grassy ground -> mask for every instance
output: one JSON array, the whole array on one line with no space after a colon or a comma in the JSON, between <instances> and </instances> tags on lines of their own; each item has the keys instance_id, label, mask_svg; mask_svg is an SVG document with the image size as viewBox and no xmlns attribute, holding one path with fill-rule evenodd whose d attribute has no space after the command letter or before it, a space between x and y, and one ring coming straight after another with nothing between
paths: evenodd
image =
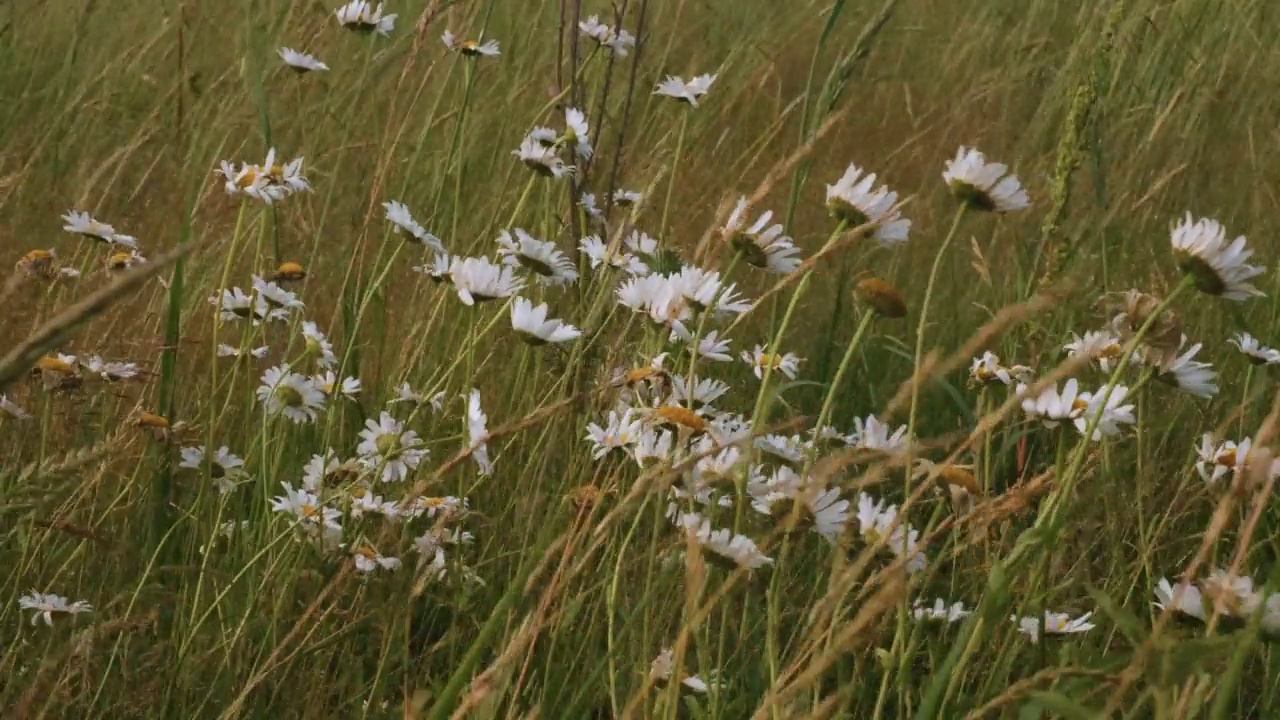
<instances>
[{"instance_id":1,"label":"grassy ground","mask_svg":"<svg viewBox=\"0 0 1280 720\"><path fill-rule=\"evenodd\" d=\"M0 413L0 557L7 558L0 609L0 704L6 717L1019 717L1273 717L1280 706L1270 640L1280 633L1277 515L1272 503L1275 376L1226 342L1241 331L1273 344L1277 336L1275 117L1280 81L1276 11L1262 0L731 1L623 0L619 3L396 0L389 35L343 29L325 3L166 2L163 6L57 1L1 10L0 235L8 258L49 247L79 278L48 279L20 265L5 288L0 390L32 417ZM520 294L585 332L565 345L529 346L510 328L508 299L464 305L452 287L414 270L434 257L385 220L384 202L402 201L453 256L495 256L498 232L519 227L565 251L582 278L561 288L530 280ZM588 233L619 244L635 227L658 239L665 259L721 272L753 306L741 316L687 318L690 333L728 337L733 361L695 360L665 327L617 303L625 271L593 269L576 248ZM1071 334L1100 329L1121 309L1100 302L1132 288L1157 297L1218 374L1212 399L1181 393L1152 363L1064 361ZM1126 388L1135 419L1103 442L1027 417L1010 387L969 383L970 360L988 350L1052 383L1075 377L1084 391ZM1249 237L1263 296L1236 303L1189 286L1170 246L1170 227L1189 211ZM666 351L666 371L727 382L729 392L691 419L668 410L666 457L637 463L636 434L595 458L588 431L626 404L652 441L673 383L616 381ZM328 398L313 422L292 423L257 395L265 371L282 363L307 376L321 369L302 332L311 320L334 345L337 376L361 380L358 395ZM911 237L890 248L829 214L824 192L853 162L897 192ZM1025 212L963 212L940 174L962 144L1009 165L1033 201ZM748 266L721 229L740 195L784 225L807 263L785 277ZM563 132L565 107L585 110L596 154L570 179L541 178L511 154L536 125ZM286 285L306 306L260 325L219 317L208 296L273 274L282 262L300 262L307 276ZM225 190L218 162L258 163L270 148L302 164L311 189L269 204ZM803 490L751 506L763 478L787 474L851 503L830 539L813 532ZM111 272L105 245L60 230L59 214L80 209L136 238L150 262ZM360 449L362 430L384 414L420 437L421 462L396 483L380 479L394 446ZM922 570L857 518L860 494L899 506L899 526L918 529ZM668 506L750 539L769 562L749 571L667 516ZM1206 624L1152 607L1156 583L1185 576L1203 591ZM1034 640L1008 619L1047 611L1090 615L1091 629ZM906 318L876 317L854 288L872 274L901 290ZM591 13L640 37L622 58L574 30ZM666 75L717 75L696 108L651 93ZM331 449L340 467L282 513L283 482L301 488L308 460ZM689 498L702 456L740 448L712 494ZM604 200L618 187L644 193L638 207L613 207L602 224L575 204L582 191ZM794 380L739 359L758 344L803 358ZM982 491L950 502L918 468L925 457ZM789 461L726 429L725 413L757 434L799 435ZM88 602L91 612L53 612L50 626L20 600L35 591ZM499 57L464 57L439 41L444 31L499 41ZM1253 453L1208 452L1209 484L1195 469L1201 436L1253 441ZM139 377L109 383L86 367L90 356L139 364ZM179 466L198 447L225 447L245 464L228 476L206 459ZM316 55L332 69L300 75L280 62L281 45ZM863 427L871 413L912 440L886 452ZM916 617L938 597L971 611L949 623ZM27 372L40 356L77 354L80 368ZM1130 350L1153 345L1162 317L1118 341ZM325 507L342 527L339 547L315 537ZM267 348L262 359L218 357L218 345ZM805 442L820 423L850 435L848 442ZM440 405L394 401L403 382ZM1226 590L1216 567L1253 581ZM488 425L467 411L474 387ZM663 649L672 649L669 673L653 671ZM141 412L165 417L166 431L147 426Z\"/></svg>"}]
</instances>

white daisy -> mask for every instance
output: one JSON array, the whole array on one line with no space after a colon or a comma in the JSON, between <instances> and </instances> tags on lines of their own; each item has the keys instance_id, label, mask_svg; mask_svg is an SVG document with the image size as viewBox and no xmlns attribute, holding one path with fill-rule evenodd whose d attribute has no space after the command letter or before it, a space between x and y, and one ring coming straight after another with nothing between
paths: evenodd
<instances>
[{"instance_id":1,"label":"white daisy","mask_svg":"<svg viewBox=\"0 0 1280 720\"><path fill-rule=\"evenodd\" d=\"M55 613L72 615L91 612L93 609L91 604L86 601L69 602L67 598L59 595L42 593L32 590L27 594L20 597L18 603L21 609L35 611L30 623L34 625L41 619L47 626L52 627L52 617Z\"/></svg>"},{"instance_id":2,"label":"white daisy","mask_svg":"<svg viewBox=\"0 0 1280 720\"><path fill-rule=\"evenodd\" d=\"M242 350L239 348L224 344L219 344L217 350L217 356L222 357L246 358L263 359L269 351L269 346L262 346L255 348Z\"/></svg>"},{"instance_id":3,"label":"white daisy","mask_svg":"<svg viewBox=\"0 0 1280 720\"><path fill-rule=\"evenodd\" d=\"M641 468L646 468L651 465L671 459L676 437L672 431L664 429L659 430L651 429L644 429L632 450L632 456Z\"/></svg>"},{"instance_id":4,"label":"white daisy","mask_svg":"<svg viewBox=\"0 0 1280 720\"><path fill-rule=\"evenodd\" d=\"M671 649L666 648L651 662L650 677L655 685L662 686L670 682L674 669L674 662ZM712 673L710 682L702 680L698 675L687 675L680 680L681 687L693 693L704 694L719 687L719 684Z\"/></svg>"},{"instance_id":5,"label":"white daisy","mask_svg":"<svg viewBox=\"0 0 1280 720\"><path fill-rule=\"evenodd\" d=\"M1134 404L1122 405L1129 391L1125 385L1115 385L1107 397L1105 386L1094 393L1085 392L1078 395L1078 400L1086 404L1085 411L1074 420L1074 425L1082 434L1086 432L1090 422L1096 422L1091 439L1097 441L1104 437L1113 438L1121 434L1121 425L1133 425L1136 421L1133 412Z\"/></svg>"},{"instance_id":6,"label":"white daisy","mask_svg":"<svg viewBox=\"0 0 1280 720\"><path fill-rule=\"evenodd\" d=\"M244 460L230 452L228 446L222 446L210 456L206 454L204 446L181 448L181 460L179 467L203 471L207 461L211 476L222 495L235 490L238 481L245 479Z\"/></svg>"},{"instance_id":7,"label":"white daisy","mask_svg":"<svg viewBox=\"0 0 1280 720\"><path fill-rule=\"evenodd\" d=\"M1009 367L1002 365L1000 357L987 350L981 357L974 359L970 369L970 382L975 385L985 385L998 382L1008 386L1015 382L1030 383L1033 374L1031 368L1020 365L1016 365Z\"/></svg>"},{"instance_id":8,"label":"white daisy","mask_svg":"<svg viewBox=\"0 0 1280 720\"><path fill-rule=\"evenodd\" d=\"M541 284L548 286L571 284L578 279L578 272L572 261L552 243L536 239L522 229L516 227L512 232L502 231L497 240L498 246L498 254L508 266L519 265L533 272Z\"/></svg>"},{"instance_id":9,"label":"white daisy","mask_svg":"<svg viewBox=\"0 0 1280 720\"><path fill-rule=\"evenodd\" d=\"M597 235L591 235L581 239L579 243L579 250L587 256L593 269L597 269L603 266L624 270L634 275L644 274L648 272L647 266L640 260L634 256L617 248L612 248Z\"/></svg>"},{"instance_id":10,"label":"white daisy","mask_svg":"<svg viewBox=\"0 0 1280 720\"><path fill-rule=\"evenodd\" d=\"M571 341L582 335L580 330L557 319L547 319L548 305L544 303L535 307L531 302L521 297L515 297L511 307L511 320L513 329L519 333L522 339L531 344L538 345L550 343L557 344Z\"/></svg>"},{"instance_id":11,"label":"white daisy","mask_svg":"<svg viewBox=\"0 0 1280 720\"><path fill-rule=\"evenodd\" d=\"M302 332L307 354L316 358L316 364L321 368L333 368L337 363L337 359L333 351L333 346L314 321L303 321Z\"/></svg>"},{"instance_id":12,"label":"white daisy","mask_svg":"<svg viewBox=\"0 0 1280 720\"><path fill-rule=\"evenodd\" d=\"M106 382L118 382L133 379L139 376L141 372L137 364L130 362L108 362L97 356L91 356L83 362L84 370Z\"/></svg>"},{"instance_id":13,"label":"white daisy","mask_svg":"<svg viewBox=\"0 0 1280 720\"><path fill-rule=\"evenodd\" d=\"M925 569L927 565L927 558L919 546L919 532L906 523L899 523L890 534L886 541L886 545L893 555L900 560L905 560L905 571L911 574L917 573Z\"/></svg>"},{"instance_id":14,"label":"white daisy","mask_svg":"<svg viewBox=\"0 0 1280 720\"><path fill-rule=\"evenodd\" d=\"M863 418L854 418L855 428L848 439L849 446L859 449L888 453L904 451L907 447L910 440L907 436L907 426L903 425L891 431L891 427L873 414Z\"/></svg>"},{"instance_id":15,"label":"white daisy","mask_svg":"<svg viewBox=\"0 0 1280 720\"><path fill-rule=\"evenodd\" d=\"M1081 337L1072 332L1072 341L1063 346L1069 357L1085 357L1098 364L1103 373L1110 373L1117 362L1123 354L1123 346L1120 340L1115 335L1108 331L1088 331Z\"/></svg>"},{"instance_id":16,"label":"white daisy","mask_svg":"<svg viewBox=\"0 0 1280 720\"><path fill-rule=\"evenodd\" d=\"M94 219L89 213L72 210L63 215L61 219L66 223L63 228L64 231L75 234L94 240L111 244L120 244L137 249L136 242L131 245L127 242L119 243L117 238L122 237L133 239L128 236L119 236L112 226Z\"/></svg>"},{"instance_id":17,"label":"white daisy","mask_svg":"<svg viewBox=\"0 0 1280 720\"><path fill-rule=\"evenodd\" d=\"M1200 589L1190 582L1180 582L1175 585L1171 584L1167 578L1161 578L1154 591L1157 600L1153 605L1162 611L1169 609L1174 613L1195 619L1204 622L1207 616L1203 602Z\"/></svg>"},{"instance_id":18,"label":"white daisy","mask_svg":"<svg viewBox=\"0 0 1280 720\"><path fill-rule=\"evenodd\" d=\"M441 241L416 221L406 205L397 201L383 202L387 220L396 226L396 232L403 231L409 235L419 244L437 253L444 253L445 249Z\"/></svg>"},{"instance_id":19,"label":"white daisy","mask_svg":"<svg viewBox=\"0 0 1280 720\"><path fill-rule=\"evenodd\" d=\"M682 375L674 375L672 379L671 392L671 398L680 404L689 407L709 406L725 395L730 389L729 383L714 378L702 377L696 378L696 382L691 382Z\"/></svg>"},{"instance_id":20,"label":"white daisy","mask_svg":"<svg viewBox=\"0 0 1280 720\"><path fill-rule=\"evenodd\" d=\"M799 435L786 436L775 434L770 434L756 437L752 443L753 447L784 462L794 465L799 465L803 463L807 453L812 447Z\"/></svg>"},{"instance_id":21,"label":"white daisy","mask_svg":"<svg viewBox=\"0 0 1280 720\"><path fill-rule=\"evenodd\" d=\"M886 505L885 501L877 501L864 492L859 494L857 512L855 518L858 523L860 534L867 543L873 545L888 539L897 517L897 507L893 505Z\"/></svg>"},{"instance_id":22,"label":"white daisy","mask_svg":"<svg viewBox=\"0 0 1280 720\"><path fill-rule=\"evenodd\" d=\"M749 265L759 268L766 268L772 272L785 275L795 271L800 264L799 250L784 232L781 224L768 225L773 216L772 211L766 211L752 224L748 225L747 198L741 197L721 232Z\"/></svg>"},{"instance_id":23,"label":"white daisy","mask_svg":"<svg viewBox=\"0 0 1280 720\"><path fill-rule=\"evenodd\" d=\"M448 253L439 252L434 255L431 263L412 267L414 271L427 275L433 281L437 283L447 282L451 281L451 270L453 259Z\"/></svg>"},{"instance_id":24,"label":"white daisy","mask_svg":"<svg viewBox=\"0 0 1280 720\"><path fill-rule=\"evenodd\" d=\"M305 309L305 305L294 292L285 289L273 281L268 281L257 275L253 275L251 279L256 295L264 300L269 308L277 310L291 311Z\"/></svg>"},{"instance_id":25,"label":"white daisy","mask_svg":"<svg viewBox=\"0 0 1280 720\"><path fill-rule=\"evenodd\" d=\"M942 598L937 598L932 607L922 605L918 599L914 604L912 614L916 620L933 621L948 624L954 623L969 615L970 611L965 609L963 602L957 602L948 606Z\"/></svg>"},{"instance_id":26,"label":"white daisy","mask_svg":"<svg viewBox=\"0 0 1280 720\"><path fill-rule=\"evenodd\" d=\"M717 76L713 74L703 74L695 77L686 83L680 76L667 76L655 89L654 94L667 96L679 101L688 103L691 107L697 107L699 98L707 93Z\"/></svg>"},{"instance_id":27,"label":"white daisy","mask_svg":"<svg viewBox=\"0 0 1280 720\"><path fill-rule=\"evenodd\" d=\"M629 207L637 205L643 200L643 194L639 192L622 189L616 189L612 196L614 204L623 207Z\"/></svg>"},{"instance_id":28,"label":"white daisy","mask_svg":"<svg viewBox=\"0 0 1280 720\"><path fill-rule=\"evenodd\" d=\"M692 318L693 312L679 286L666 276L653 273L627 279L616 290L619 303L635 311L647 314L652 321L683 333L687 333L684 323Z\"/></svg>"},{"instance_id":29,"label":"white daisy","mask_svg":"<svg viewBox=\"0 0 1280 720\"><path fill-rule=\"evenodd\" d=\"M835 185L828 185L826 191L826 203L831 214L851 228L873 223L874 227L872 236L879 244L885 247L907 242L911 221L903 218L895 207L899 195L883 186L873 190L876 174L863 175L863 171L855 165L850 165Z\"/></svg>"},{"instance_id":30,"label":"white daisy","mask_svg":"<svg viewBox=\"0 0 1280 720\"><path fill-rule=\"evenodd\" d=\"M379 471L382 482L397 482L405 480L411 470L416 469L427 454L416 432L403 429L405 425L383 410L378 420L366 419L366 428L360 432L361 443L356 447L360 462L367 469Z\"/></svg>"},{"instance_id":31,"label":"white daisy","mask_svg":"<svg viewBox=\"0 0 1280 720\"><path fill-rule=\"evenodd\" d=\"M730 354L730 341L719 339L718 330L711 330L698 341L696 352L700 357L719 362L733 362ZM673 328L669 339L673 342L689 342L694 338L687 328L682 326ZM693 351L692 346L689 351Z\"/></svg>"},{"instance_id":32,"label":"white daisy","mask_svg":"<svg viewBox=\"0 0 1280 720\"><path fill-rule=\"evenodd\" d=\"M1214 568L1201 584L1202 602L1207 599L1218 612L1236 618L1246 617L1252 609L1256 608L1259 598L1251 578L1246 575L1238 575L1220 568Z\"/></svg>"},{"instance_id":33,"label":"white daisy","mask_svg":"<svg viewBox=\"0 0 1280 720\"><path fill-rule=\"evenodd\" d=\"M401 559L382 555L378 550L368 543L360 543L353 550L354 563L358 572L369 573L379 569L393 571L401 567Z\"/></svg>"},{"instance_id":34,"label":"white daisy","mask_svg":"<svg viewBox=\"0 0 1280 720\"><path fill-rule=\"evenodd\" d=\"M271 500L271 507L273 511L291 516L296 526L309 537L322 539L327 546L334 547L341 540L342 528L338 521L341 516L341 511L323 505L316 494L303 490L295 490L290 483L281 483L286 493L282 496L277 496Z\"/></svg>"},{"instance_id":35,"label":"white daisy","mask_svg":"<svg viewBox=\"0 0 1280 720\"><path fill-rule=\"evenodd\" d=\"M310 378L291 371L287 363L266 370L262 377L262 383L256 392L256 396L264 405L269 414L283 413L285 417L296 423L314 422L318 414L322 410L325 397L323 393Z\"/></svg>"},{"instance_id":36,"label":"white daisy","mask_svg":"<svg viewBox=\"0 0 1280 720\"><path fill-rule=\"evenodd\" d=\"M1224 227L1214 219L1204 218L1195 222L1188 211L1185 221L1174 227L1171 234L1171 242L1178 265L1186 273L1193 277L1197 288L1208 294L1239 301L1264 295L1248 280L1264 272L1263 268L1245 264L1254 252L1246 247L1246 237L1240 236L1228 244Z\"/></svg>"},{"instance_id":37,"label":"white daisy","mask_svg":"<svg viewBox=\"0 0 1280 720\"><path fill-rule=\"evenodd\" d=\"M524 164L539 175L556 179L561 179L575 172L575 167L564 162L558 155L554 146L545 144L535 135L536 131L523 139L519 147L511 152Z\"/></svg>"},{"instance_id":38,"label":"white daisy","mask_svg":"<svg viewBox=\"0 0 1280 720\"><path fill-rule=\"evenodd\" d=\"M720 558L740 568L753 570L773 563L773 559L763 554L751 539L743 535L735 534L729 529L712 530L710 520L702 519L699 515L690 513L681 516L679 522L690 539L704 550L712 553L714 558Z\"/></svg>"},{"instance_id":39,"label":"white daisy","mask_svg":"<svg viewBox=\"0 0 1280 720\"><path fill-rule=\"evenodd\" d=\"M1028 389L1027 385L1019 384L1016 389L1016 394L1023 397L1021 405L1028 419L1041 420L1046 428L1054 429L1063 421L1072 422L1081 416L1088 406L1087 401L1079 397L1077 381L1073 378L1066 382L1061 393L1058 392L1056 383L1042 390L1038 396L1033 397L1027 396Z\"/></svg>"},{"instance_id":40,"label":"white daisy","mask_svg":"<svg viewBox=\"0 0 1280 720\"><path fill-rule=\"evenodd\" d=\"M1269 365L1280 364L1280 351L1263 345L1249 333L1243 332L1237 334L1228 341L1237 347L1247 358L1252 365Z\"/></svg>"},{"instance_id":41,"label":"white daisy","mask_svg":"<svg viewBox=\"0 0 1280 720\"><path fill-rule=\"evenodd\" d=\"M566 108L565 113L566 129L563 138L564 145L573 147L575 156L584 160L590 160L593 154L593 149L590 143L589 126L584 112L576 108Z\"/></svg>"},{"instance_id":42,"label":"white daisy","mask_svg":"<svg viewBox=\"0 0 1280 720\"><path fill-rule=\"evenodd\" d=\"M283 61L291 68L301 73L316 71L321 72L330 70L328 66L313 56L308 54L299 52L287 47L282 47L278 49L278 53Z\"/></svg>"},{"instance_id":43,"label":"white daisy","mask_svg":"<svg viewBox=\"0 0 1280 720\"><path fill-rule=\"evenodd\" d=\"M598 206L596 197L594 193L583 193L579 199L578 205L586 214L591 219L598 222L602 222L605 218L603 210Z\"/></svg>"},{"instance_id":44,"label":"white daisy","mask_svg":"<svg viewBox=\"0 0 1280 720\"><path fill-rule=\"evenodd\" d=\"M524 288L525 280L514 277L514 268L509 265L503 266L494 263L485 257L469 258L454 258L451 264L449 274L461 301L468 306L480 302L509 297Z\"/></svg>"},{"instance_id":45,"label":"white daisy","mask_svg":"<svg viewBox=\"0 0 1280 720\"><path fill-rule=\"evenodd\" d=\"M670 277L668 281L684 298L685 302L698 312L709 310L718 316L730 314L740 314L750 309L750 303L739 300L735 284L724 285L720 279L720 273L716 271L707 271L695 266L684 266L678 274Z\"/></svg>"},{"instance_id":46,"label":"white daisy","mask_svg":"<svg viewBox=\"0 0 1280 720\"><path fill-rule=\"evenodd\" d=\"M1247 437L1238 442L1230 441L1216 443L1212 435L1205 432L1197 449L1198 460L1196 464L1196 470L1206 484L1211 485L1229 474L1233 475L1244 472L1252 446L1252 439Z\"/></svg>"},{"instance_id":47,"label":"white daisy","mask_svg":"<svg viewBox=\"0 0 1280 720\"><path fill-rule=\"evenodd\" d=\"M616 449L626 449L638 442L644 430L643 419L634 414L629 407L621 413L610 411L607 422L603 427L595 423L588 423L586 440L593 444L593 458L599 459Z\"/></svg>"},{"instance_id":48,"label":"white daisy","mask_svg":"<svg viewBox=\"0 0 1280 720\"><path fill-rule=\"evenodd\" d=\"M626 30L615 29L608 25L601 23L596 15L591 15L586 20L579 22L579 29L585 35L593 39L603 47L607 47L618 57L626 57L629 51L635 44L635 37Z\"/></svg>"},{"instance_id":49,"label":"white daisy","mask_svg":"<svg viewBox=\"0 0 1280 720\"><path fill-rule=\"evenodd\" d=\"M333 370L328 370L312 377L313 383L329 398L334 398L335 394L354 401L362 389L362 383L358 378L346 377L339 382Z\"/></svg>"},{"instance_id":50,"label":"white daisy","mask_svg":"<svg viewBox=\"0 0 1280 720\"><path fill-rule=\"evenodd\" d=\"M798 374L799 364L804 360L791 353L781 354L765 352L764 347L757 344L750 353L743 351L740 357L746 363L752 366L753 372L757 378L763 379L766 371L770 370L780 372L789 379L794 380Z\"/></svg>"},{"instance_id":51,"label":"white daisy","mask_svg":"<svg viewBox=\"0 0 1280 720\"><path fill-rule=\"evenodd\" d=\"M1219 388L1215 381L1217 374L1210 363L1199 362L1193 359L1202 347L1202 343L1195 343L1186 352L1156 367L1157 379L1175 386L1191 395L1206 399L1210 398L1218 392ZM1185 344L1187 339L1184 335L1179 346L1179 351Z\"/></svg>"},{"instance_id":52,"label":"white daisy","mask_svg":"<svg viewBox=\"0 0 1280 720\"><path fill-rule=\"evenodd\" d=\"M489 437L487 426L487 417L481 407L479 389L474 388L469 392L466 421L470 444L472 458L478 467L480 475L485 476L492 475L493 465L489 457L486 444Z\"/></svg>"},{"instance_id":53,"label":"white daisy","mask_svg":"<svg viewBox=\"0 0 1280 720\"><path fill-rule=\"evenodd\" d=\"M397 18L396 14L383 15L381 2L376 4L367 0L353 0L335 11L339 24L350 29L365 32L376 32L381 35L388 36L393 29Z\"/></svg>"},{"instance_id":54,"label":"white daisy","mask_svg":"<svg viewBox=\"0 0 1280 720\"><path fill-rule=\"evenodd\" d=\"M1092 613L1086 613L1074 619L1067 613L1056 613L1045 609L1043 617L1043 630L1046 635L1062 635L1084 633L1096 626L1088 621ZM1028 636L1032 643L1038 642L1040 630L1041 620L1035 617L1023 617L1017 620L1020 632Z\"/></svg>"},{"instance_id":55,"label":"white daisy","mask_svg":"<svg viewBox=\"0 0 1280 720\"><path fill-rule=\"evenodd\" d=\"M444 400L447 395L446 391L440 391L429 398L422 394L413 391L409 383L404 381L397 391L397 397L389 401L388 404L399 402L407 402L413 405L418 406L429 404L435 412L440 412L443 408L443 404Z\"/></svg>"},{"instance_id":56,"label":"white daisy","mask_svg":"<svg viewBox=\"0 0 1280 720\"><path fill-rule=\"evenodd\" d=\"M1015 176L1010 173L1004 164L986 162L982 152L961 146L954 159L947 162L942 177L957 198L975 209L1002 213L1027 209L1030 204L1026 193Z\"/></svg>"},{"instance_id":57,"label":"white daisy","mask_svg":"<svg viewBox=\"0 0 1280 720\"><path fill-rule=\"evenodd\" d=\"M442 35L441 40L449 50L458 52L466 56L474 57L479 56L493 57L500 55L499 43L493 39L483 42L472 40L459 40L451 31L447 30Z\"/></svg>"},{"instance_id":58,"label":"white daisy","mask_svg":"<svg viewBox=\"0 0 1280 720\"><path fill-rule=\"evenodd\" d=\"M326 449L323 455L316 454L304 465L302 487L309 492L317 492L324 486L326 479L335 476L344 466L332 449Z\"/></svg>"}]
</instances>

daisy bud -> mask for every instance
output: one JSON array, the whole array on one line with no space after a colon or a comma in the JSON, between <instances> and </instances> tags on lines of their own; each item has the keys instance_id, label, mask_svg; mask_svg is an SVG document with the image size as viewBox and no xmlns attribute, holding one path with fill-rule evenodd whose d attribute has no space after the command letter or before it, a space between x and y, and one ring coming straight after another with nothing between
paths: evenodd
<instances>
[{"instance_id":1,"label":"daisy bud","mask_svg":"<svg viewBox=\"0 0 1280 720\"><path fill-rule=\"evenodd\" d=\"M907 310L904 298L898 290L885 281L875 277L868 277L858 282L855 287L855 295L857 299L869 306L880 316L889 319L898 319L906 316Z\"/></svg>"}]
</instances>

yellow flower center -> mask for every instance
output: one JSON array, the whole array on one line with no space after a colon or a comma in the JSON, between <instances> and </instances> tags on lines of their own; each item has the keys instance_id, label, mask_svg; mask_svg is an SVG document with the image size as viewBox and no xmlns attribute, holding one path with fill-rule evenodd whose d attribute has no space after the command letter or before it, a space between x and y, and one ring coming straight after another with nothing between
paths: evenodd
<instances>
[{"instance_id":1,"label":"yellow flower center","mask_svg":"<svg viewBox=\"0 0 1280 720\"><path fill-rule=\"evenodd\" d=\"M394 454L400 449L400 436L397 434L382 434L375 441L375 447L380 455L387 456Z\"/></svg>"}]
</instances>

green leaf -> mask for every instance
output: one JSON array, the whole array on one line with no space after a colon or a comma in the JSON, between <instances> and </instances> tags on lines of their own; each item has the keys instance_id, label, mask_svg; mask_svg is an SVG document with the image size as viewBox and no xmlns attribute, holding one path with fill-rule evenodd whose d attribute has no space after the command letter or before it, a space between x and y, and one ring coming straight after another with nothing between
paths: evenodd
<instances>
[{"instance_id":1,"label":"green leaf","mask_svg":"<svg viewBox=\"0 0 1280 720\"><path fill-rule=\"evenodd\" d=\"M1094 720L1103 716L1099 713L1087 709L1063 695L1052 691L1033 691L1028 694L1028 701L1020 712L1020 718L1030 708L1042 713L1046 711L1066 720ZM1040 717L1040 715L1032 715L1029 717Z\"/></svg>"}]
</instances>

